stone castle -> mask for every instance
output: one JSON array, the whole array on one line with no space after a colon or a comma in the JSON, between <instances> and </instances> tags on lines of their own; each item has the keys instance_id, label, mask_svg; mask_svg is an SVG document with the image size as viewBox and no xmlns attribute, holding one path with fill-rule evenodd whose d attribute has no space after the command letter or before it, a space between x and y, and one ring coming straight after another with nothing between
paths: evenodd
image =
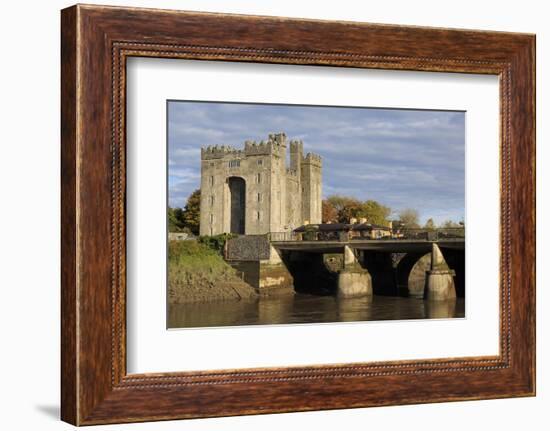
<instances>
[{"instance_id":1,"label":"stone castle","mask_svg":"<svg viewBox=\"0 0 550 431\"><path fill-rule=\"evenodd\" d=\"M246 141L243 149L238 149L228 146L220 146L201 148L201 190L200 235L215 235L223 233L231 233L251 235L273 232L288 232L306 223L321 223L321 191L322 161L319 155L309 153L304 156L302 141L292 140L288 142L285 133L269 134L269 140L260 142ZM287 147L289 154L289 166L287 166Z\"/></svg>"}]
</instances>

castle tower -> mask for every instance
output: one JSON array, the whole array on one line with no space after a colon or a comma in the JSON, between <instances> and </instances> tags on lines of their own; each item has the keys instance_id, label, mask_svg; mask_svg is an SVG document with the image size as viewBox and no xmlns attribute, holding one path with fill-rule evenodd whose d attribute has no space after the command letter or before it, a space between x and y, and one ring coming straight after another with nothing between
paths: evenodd
<instances>
[{"instance_id":1,"label":"castle tower","mask_svg":"<svg viewBox=\"0 0 550 431\"><path fill-rule=\"evenodd\" d=\"M321 199L322 193L321 187L322 181L321 177L322 163L320 156L309 152L303 159L301 166L302 205L302 219L304 223L307 222L314 224L321 223L322 219L322 203Z\"/></svg>"},{"instance_id":2,"label":"castle tower","mask_svg":"<svg viewBox=\"0 0 550 431\"><path fill-rule=\"evenodd\" d=\"M215 235L228 232L249 235L288 231L302 225L305 219L315 224L321 221L321 160L319 156L308 154L307 158L303 158L303 145L301 141L291 141L290 146L290 167L286 166L287 146L285 133L269 134L267 141L246 141L243 150L224 145L201 149L201 196L200 235ZM306 212L303 203L304 196L308 200Z\"/></svg>"},{"instance_id":3,"label":"castle tower","mask_svg":"<svg viewBox=\"0 0 550 431\"><path fill-rule=\"evenodd\" d=\"M303 145L302 141L296 140L292 140L290 143L290 164L289 169L296 172L297 176L300 177L302 158L303 160Z\"/></svg>"}]
</instances>

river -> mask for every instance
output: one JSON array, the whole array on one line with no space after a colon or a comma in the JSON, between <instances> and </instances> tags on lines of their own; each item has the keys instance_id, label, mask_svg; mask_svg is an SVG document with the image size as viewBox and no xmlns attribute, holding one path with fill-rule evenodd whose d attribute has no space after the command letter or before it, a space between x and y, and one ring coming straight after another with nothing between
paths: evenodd
<instances>
[{"instance_id":1,"label":"river","mask_svg":"<svg viewBox=\"0 0 550 431\"><path fill-rule=\"evenodd\" d=\"M333 296L321 296L298 293L292 296L261 298L250 301L226 301L169 305L168 328L188 328L253 325L316 323L396 320L443 318L465 318L464 297L453 301L430 302L414 298L383 296L375 296L371 299L363 298L339 299Z\"/></svg>"}]
</instances>

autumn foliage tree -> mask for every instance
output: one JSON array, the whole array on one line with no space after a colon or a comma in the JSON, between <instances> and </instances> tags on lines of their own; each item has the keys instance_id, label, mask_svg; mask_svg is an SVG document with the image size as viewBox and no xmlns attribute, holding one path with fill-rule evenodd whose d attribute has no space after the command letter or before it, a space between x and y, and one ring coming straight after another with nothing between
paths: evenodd
<instances>
[{"instance_id":1,"label":"autumn foliage tree","mask_svg":"<svg viewBox=\"0 0 550 431\"><path fill-rule=\"evenodd\" d=\"M391 212L390 208L379 203L379 202L372 200L368 200L363 202L361 210L361 217L366 217L369 223L382 225L386 225Z\"/></svg>"},{"instance_id":2,"label":"autumn foliage tree","mask_svg":"<svg viewBox=\"0 0 550 431\"><path fill-rule=\"evenodd\" d=\"M405 228L420 228L419 221L419 214L417 210L411 208L407 208L399 211L399 221L404 224Z\"/></svg>"},{"instance_id":3,"label":"autumn foliage tree","mask_svg":"<svg viewBox=\"0 0 550 431\"><path fill-rule=\"evenodd\" d=\"M361 202L355 199L351 199L346 202L338 212L338 218L340 222L345 223L349 223L352 218L357 218L361 217L360 212L361 214Z\"/></svg>"},{"instance_id":4,"label":"autumn foliage tree","mask_svg":"<svg viewBox=\"0 0 550 431\"><path fill-rule=\"evenodd\" d=\"M442 227L445 228L458 228L463 227L463 224L454 222L455 221L449 220L447 220L443 222Z\"/></svg>"},{"instance_id":5,"label":"autumn foliage tree","mask_svg":"<svg viewBox=\"0 0 550 431\"><path fill-rule=\"evenodd\" d=\"M431 218L429 218L426 222L424 228L429 230L433 230L436 229L436 225L433 219Z\"/></svg>"},{"instance_id":6,"label":"autumn foliage tree","mask_svg":"<svg viewBox=\"0 0 550 431\"><path fill-rule=\"evenodd\" d=\"M322 222L325 223L330 223L337 222L338 220L338 212L331 202L327 200L323 200L322 203Z\"/></svg>"},{"instance_id":7,"label":"autumn foliage tree","mask_svg":"<svg viewBox=\"0 0 550 431\"><path fill-rule=\"evenodd\" d=\"M390 208L379 203L373 200L362 201L352 197L337 195L333 195L326 198L323 214L323 221L329 220L329 211L331 212L330 216L334 218L339 222L348 224L351 218L366 218L368 223L377 224L387 224L388 218L391 212ZM335 211L336 217L333 216ZM325 211L327 216L325 219Z\"/></svg>"}]
</instances>

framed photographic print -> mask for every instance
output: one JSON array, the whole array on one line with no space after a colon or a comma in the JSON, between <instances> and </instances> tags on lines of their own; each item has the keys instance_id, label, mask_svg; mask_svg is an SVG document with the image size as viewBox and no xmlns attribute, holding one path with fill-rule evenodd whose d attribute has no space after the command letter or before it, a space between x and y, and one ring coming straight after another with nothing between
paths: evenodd
<instances>
[{"instance_id":1,"label":"framed photographic print","mask_svg":"<svg viewBox=\"0 0 550 431\"><path fill-rule=\"evenodd\" d=\"M62 420L79 425L390 405L535 395L535 100L534 35L204 13L77 5L62 12Z\"/></svg>"}]
</instances>

